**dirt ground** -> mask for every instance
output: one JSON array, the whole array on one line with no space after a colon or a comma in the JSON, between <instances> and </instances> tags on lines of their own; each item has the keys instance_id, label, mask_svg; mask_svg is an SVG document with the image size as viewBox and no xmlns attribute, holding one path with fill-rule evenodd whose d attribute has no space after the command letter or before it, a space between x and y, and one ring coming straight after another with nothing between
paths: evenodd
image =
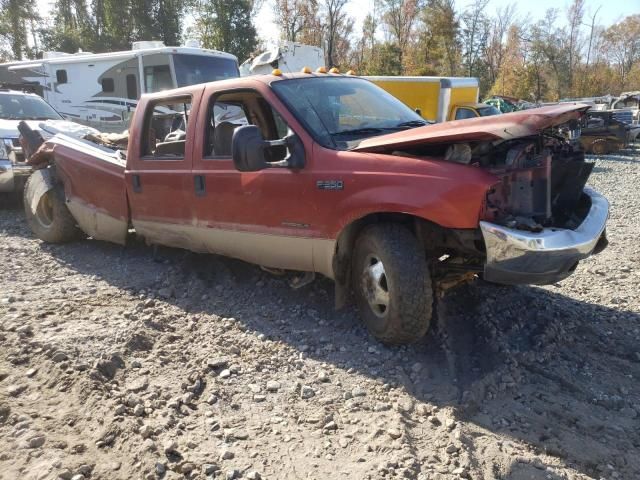
<instances>
[{"instance_id":1,"label":"dirt ground","mask_svg":"<svg viewBox=\"0 0 640 480\"><path fill-rule=\"evenodd\" d=\"M89 239L66 245L47 245L33 238L18 207L0 208L0 479L154 479L158 478L335 479L640 479L640 240L640 146L599 159L590 183L610 198L609 249L581 264L575 276L550 287L502 287L476 282L451 292L438 306L439 320L423 342L409 347L389 348L375 341L359 324L355 308L334 312L332 283L323 279L297 291L290 288L287 280L241 262L167 249L155 251L140 244L123 248Z\"/></svg>"}]
</instances>

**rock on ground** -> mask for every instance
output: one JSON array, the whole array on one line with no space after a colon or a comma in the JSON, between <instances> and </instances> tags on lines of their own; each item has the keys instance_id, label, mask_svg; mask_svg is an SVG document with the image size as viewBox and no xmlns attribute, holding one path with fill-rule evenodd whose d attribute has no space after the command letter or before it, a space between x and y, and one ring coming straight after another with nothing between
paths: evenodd
<instances>
[{"instance_id":1,"label":"rock on ground","mask_svg":"<svg viewBox=\"0 0 640 480\"><path fill-rule=\"evenodd\" d=\"M640 147L599 158L590 183L610 199L609 249L579 265L575 276L549 287L500 287L479 282L456 289L436 305L440 316L425 340L409 347L387 347L376 342L360 325L354 308L334 313L332 283L321 279L303 289L291 290L287 277L274 277L256 267L231 260L167 249L155 253L138 241L125 248L88 239L65 245L47 245L33 238L18 207L0 207L0 479L109 478L214 478L495 479L640 479L640 241Z\"/></svg>"}]
</instances>

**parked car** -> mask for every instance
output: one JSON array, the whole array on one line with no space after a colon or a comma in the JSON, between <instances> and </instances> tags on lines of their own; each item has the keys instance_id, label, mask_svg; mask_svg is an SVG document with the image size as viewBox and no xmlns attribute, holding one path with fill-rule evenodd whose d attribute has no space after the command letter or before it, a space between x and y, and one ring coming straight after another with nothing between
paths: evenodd
<instances>
[{"instance_id":1,"label":"parked car","mask_svg":"<svg viewBox=\"0 0 640 480\"><path fill-rule=\"evenodd\" d=\"M554 132L561 125L580 118L588 107L579 105L555 106L502 115L430 125L406 105L366 79L335 74L282 74L276 70L274 74L215 82L143 96L134 116L126 155L60 134L44 143L30 160L35 169L25 189L25 213L34 235L48 242L68 242L83 233L96 239L125 244L131 228L147 242L233 257L269 268L322 274L336 281L336 305L343 305L352 290L366 325L383 342L400 343L418 340L429 330L435 292L482 274L487 281L506 284L547 284L557 282L574 273L579 261L604 248L608 203L603 196L584 186L594 165ZM234 123L217 113L232 106ZM236 124L239 107L246 117ZM185 135L174 134L178 124Z\"/></svg>"},{"instance_id":2,"label":"parked car","mask_svg":"<svg viewBox=\"0 0 640 480\"><path fill-rule=\"evenodd\" d=\"M585 151L597 155L602 155L615 152L625 147L630 143L632 126L619 120L617 117L620 112L611 110L599 111L590 111L587 112L585 123L582 129L580 138L580 142ZM634 136L638 133L634 131Z\"/></svg>"},{"instance_id":3,"label":"parked car","mask_svg":"<svg viewBox=\"0 0 640 480\"><path fill-rule=\"evenodd\" d=\"M22 121L26 121L33 129L42 130L45 137L50 137L57 133L62 132L72 135L80 136L96 130L67 121L54 109L40 97L34 94L14 90L0 89L0 193L16 192L21 190L32 168L26 164L19 140L18 124Z\"/></svg>"}]
</instances>

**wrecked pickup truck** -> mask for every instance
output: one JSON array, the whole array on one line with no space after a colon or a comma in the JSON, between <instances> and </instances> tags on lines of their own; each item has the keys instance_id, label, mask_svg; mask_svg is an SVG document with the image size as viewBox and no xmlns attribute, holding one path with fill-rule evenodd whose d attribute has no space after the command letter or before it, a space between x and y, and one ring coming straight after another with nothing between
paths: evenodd
<instances>
[{"instance_id":1,"label":"wrecked pickup truck","mask_svg":"<svg viewBox=\"0 0 640 480\"><path fill-rule=\"evenodd\" d=\"M366 326L380 340L391 343L413 342L428 332L435 295L460 282L480 275L487 281L505 284L550 284L568 277L582 260L604 248L608 204L603 196L584 186L594 165L558 133L561 125L576 123L589 106L561 105L496 116L429 125L406 105L365 79L337 74L275 74L227 80L142 96L134 115L126 154L60 135L45 142L30 160L35 169L25 190L26 218L37 237L53 243L76 239L80 232L97 239L124 244L132 231L146 242L233 257L269 268L322 274L336 281L336 306L343 306L353 292Z\"/></svg>"}]
</instances>

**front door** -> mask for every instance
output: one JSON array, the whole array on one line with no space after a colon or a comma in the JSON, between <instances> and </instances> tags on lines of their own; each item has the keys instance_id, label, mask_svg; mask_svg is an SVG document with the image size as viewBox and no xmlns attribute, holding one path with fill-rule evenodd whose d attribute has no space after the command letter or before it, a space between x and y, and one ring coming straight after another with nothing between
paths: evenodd
<instances>
[{"instance_id":1,"label":"front door","mask_svg":"<svg viewBox=\"0 0 640 480\"><path fill-rule=\"evenodd\" d=\"M218 91L213 84L205 92L198 120L200 143L194 145L194 182L202 187L192 194L193 215L195 223L202 233L200 249L241 259L268 267L312 271L314 246L320 237L314 229L313 182L309 169L270 168L259 172L239 172L234 166L232 158L232 140L235 129L248 124L258 125L266 141L285 137L290 127L284 119L259 91L248 88ZM286 147L271 147L267 153L269 161L283 160L287 154ZM307 158L311 153L310 142L305 147Z\"/></svg>"}]
</instances>

